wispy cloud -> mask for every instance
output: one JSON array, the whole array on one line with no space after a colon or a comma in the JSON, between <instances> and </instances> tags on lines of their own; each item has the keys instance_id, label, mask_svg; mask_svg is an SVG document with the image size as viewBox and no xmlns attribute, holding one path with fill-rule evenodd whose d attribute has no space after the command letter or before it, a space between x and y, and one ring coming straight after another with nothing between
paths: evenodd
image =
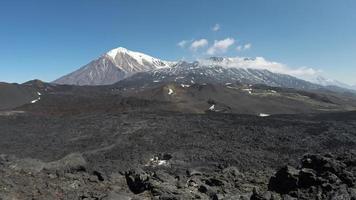
<instances>
[{"instance_id":1,"label":"wispy cloud","mask_svg":"<svg viewBox=\"0 0 356 200\"><path fill-rule=\"evenodd\" d=\"M253 44L249 43L244 45L244 49L247 50L251 48L253 46L251 45Z\"/></svg>"},{"instance_id":2,"label":"wispy cloud","mask_svg":"<svg viewBox=\"0 0 356 200\"><path fill-rule=\"evenodd\" d=\"M212 46L207 50L207 54L209 55L213 55L219 53L225 53L229 48L230 47L235 43L235 39L231 38L226 38L222 40L215 40L213 46Z\"/></svg>"},{"instance_id":3,"label":"wispy cloud","mask_svg":"<svg viewBox=\"0 0 356 200\"><path fill-rule=\"evenodd\" d=\"M216 24L212 27L212 31L216 32L220 30L220 24Z\"/></svg>"},{"instance_id":4,"label":"wispy cloud","mask_svg":"<svg viewBox=\"0 0 356 200\"><path fill-rule=\"evenodd\" d=\"M299 67L301 68L293 69L289 69L289 74L290 74L297 77L304 77L302 78L314 76L321 73L321 70L316 70L312 68L304 67Z\"/></svg>"},{"instance_id":5,"label":"wispy cloud","mask_svg":"<svg viewBox=\"0 0 356 200\"><path fill-rule=\"evenodd\" d=\"M248 50L252 48L252 44L250 43L248 43L244 45L238 45L236 48L237 52L238 51Z\"/></svg>"},{"instance_id":6,"label":"wispy cloud","mask_svg":"<svg viewBox=\"0 0 356 200\"><path fill-rule=\"evenodd\" d=\"M196 40L191 43L190 48L192 51L196 51L201 48L206 47L208 44L208 40L203 38L203 39Z\"/></svg>"},{"instance_id":7,"label":"wispy cloud","mask_svg":"<svg viewBox=\"0 0 356 200\"><path fill-rule=\"evenodd\" d=\"M177 44L179 47L184 48L188 43L188 41L184 40L183 40L178 43Z\"/></svg>"}]
</instances>

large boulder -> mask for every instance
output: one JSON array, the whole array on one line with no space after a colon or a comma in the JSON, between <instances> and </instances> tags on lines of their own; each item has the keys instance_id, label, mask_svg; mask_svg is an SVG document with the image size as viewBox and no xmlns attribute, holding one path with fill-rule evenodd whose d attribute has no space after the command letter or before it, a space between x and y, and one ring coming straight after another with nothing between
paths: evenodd
<instances>
[{"instance_id":1,"label":"large boulder","mask_svg":"<svg viewBox=\"0 0 356 200\"><path fill-rule=\"evenodd\" d=\"M355 196L356 170L356 166L354 161L354 157L346 156L339 157L337 158L329 154L325 155L325 156L313 154L306 154L301 160L300 166L296 169L290 166L286 166L277 171L277 173L270 179L269 186L269 190L282 194L282 197L288 195L294 198L305 199L331 199L335 200L342 199L356 199ZM255 197L261 198L255 195Z\"/></svg>"},{"instance_id":2,"label":"large boulder","mask_svg":"<svg viewBox=\"0 0 356 200\"><path fill-rule=\"evenodd\" d=\"M300 170L299 175L299 179L298 186L303 188L307 188L318 184L319 182L317 178L317 176L314 170L305 168L304 168Z\"/></svg>"},{"instance_id":3,"label":"large boulder","mask_svg":"<svg viewBox=\"0 0 356 200\"><path fill-rule=\"evenodd\" d=\"M279 170L277 172L270 180L268 186L269 190L277 192L282 194L286 194L298 188L299 170L298 170L288 165L283 167Z\"/></svg>"},{"instance_id":4,"label":"large boulder","mask_svg":"<svg viewBox=\"0 0 356 200\"><path fill-rule=\"evenodd\" d=\"M346 166L345 164L335 159L334 159L332 155L328 154L326 156L322 156L317 154L307 154L306 156L305 154L301 160L301 164L300 168L307 168L315 170L318 173L322 173L327 171L336 174L341 172Z\"/></svg>"},{"instance_id":5,"label":"large boulder","mask_svg":"<svg viewBox=\"0 0 356 200\"><path fill-rule=\"evenodd\" d=\"M137 169L135 170L131 170L127 172L125 172L125 177L129 188L133 193L138 194L150 189L150 186L149 182L150 176L146 172L141 169Z\"/></svg>"}]
</instances>

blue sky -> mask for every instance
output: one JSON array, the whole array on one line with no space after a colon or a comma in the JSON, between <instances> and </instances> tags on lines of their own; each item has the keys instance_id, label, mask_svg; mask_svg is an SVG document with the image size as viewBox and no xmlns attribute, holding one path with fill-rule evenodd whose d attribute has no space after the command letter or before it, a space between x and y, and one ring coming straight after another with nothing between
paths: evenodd
<instances>
[{"instance_id":1,"label":"blue sky","mask_svg":"<svg viewBox=\"0 0 356 200\"><path fill-rule=\"evenodd\" d=\"M121 46L167 60L192 59L213 55L226 56L236 56L263 57L267 60L282 63L290 68L311 68L329 77L351 84L356 84L356 6L356 1L352 0L234 0L127 0L26 0L1 0L0 5L0 81L21 82L36 78L47 81L51 81L82 66L110 49ZM188 41L183 48L176 44L184 40ZM219 28L212 30L218 24Z\"/></svg>"}]
</instances>

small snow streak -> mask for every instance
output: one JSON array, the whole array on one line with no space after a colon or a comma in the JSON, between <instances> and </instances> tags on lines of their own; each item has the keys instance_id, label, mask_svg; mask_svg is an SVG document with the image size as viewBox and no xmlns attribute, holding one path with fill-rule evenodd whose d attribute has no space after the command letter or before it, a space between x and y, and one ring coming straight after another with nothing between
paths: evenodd
<instances>
[{"instance_id":1,"label":"small snow streak","mask_svg":"<svg viewBox=\"0 0 356 200\"><path fill-rule=\"evenodd\" d=\"M31 101L32 104L38 102L40 100L40 96L39 98Z\"/></svg>"},{"instance_id":2,"label":"small snow streak","mask_svg":"<svg viewBox=\"0 0 356 200\"><path fill-rule=\"evenodd\" d=\"M168 96L169 95L171 95L175 92L173 90L169 88Z\"/></svg>"},{"instance_id":3,"label":"small snow streak","mask_svg":"<svg viewBox=\"0 0 356 200\"><path fill-rule=\"evenodd\" d=\"M260 113L259 116L262 117L266 117L270 116L270 114Z\"/></svg>"},{"instance_id":4,"label":"small snow streak","mask_svg":"<svg viewBox=\"0 0 356 200\"><path fill-rule=\"evenodd\" d=\"M248 89L243 89L243 91L245 91L249 93L250 94L252 94L252 89L250 88Z\"/></svg>"},{"instance_id":5,"label":"small snow streak","mask_svg":"<svg viewBox=\"0 0 356 200\"><path fill-rule=\"evenodd\" d=\"M191 86L189 85L181 84L181 87L185 88L186 86L187 88Z\"/></svg>"}]
</instances>

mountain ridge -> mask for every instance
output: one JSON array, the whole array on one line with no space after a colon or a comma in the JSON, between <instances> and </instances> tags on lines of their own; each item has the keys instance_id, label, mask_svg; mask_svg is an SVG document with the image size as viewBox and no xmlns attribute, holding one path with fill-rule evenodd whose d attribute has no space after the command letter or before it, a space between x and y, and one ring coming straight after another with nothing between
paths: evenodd
<instances>
[{"instance_id":1,"label":"mountain ridge","mask_svg":"<svg viewBox=\"0 0 356 200\"><path fill-rule=\"evenodd\" d=\"M120 85L123 82L132 82L143 85L152 83L165 82L174 82L187 85L197 83L201 84L212 83L226 84L238 82L246 84L263 84L271 86L311 90L315 90L321 88L322 86L305 81L289 75L276 73L271 72L267 70L258 69L228 68L217 65L206 65L196 62L189 63L189 62L182 61L173 65L169 68L163 68L135 74L119 82Z\"/></svg>"}]
</instances>

